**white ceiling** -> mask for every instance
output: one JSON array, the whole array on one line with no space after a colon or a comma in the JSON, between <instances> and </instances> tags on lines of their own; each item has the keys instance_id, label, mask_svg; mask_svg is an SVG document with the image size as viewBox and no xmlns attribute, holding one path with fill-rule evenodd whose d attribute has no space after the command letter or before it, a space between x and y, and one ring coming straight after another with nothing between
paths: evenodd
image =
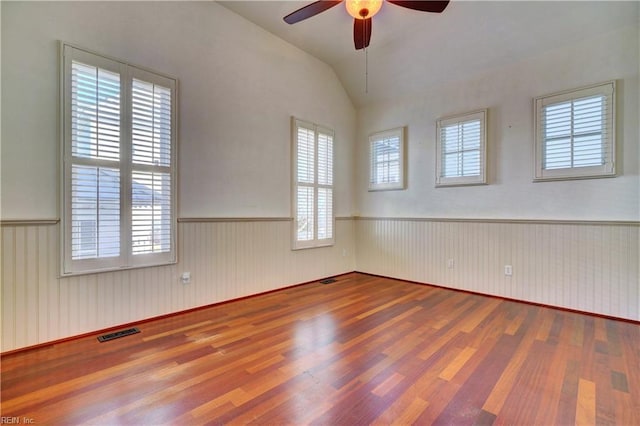
<instances>
[{"instance_id":1,"label":"white ceiling","mask_svg":"<svg viewBox=\"0 0 640 426\"><path fill-rule=\"evenodd\" d=\"M372 40L368 50L368 92L365 91L365 52L353 49L353 22L343 5L336 6L316 16L293 25L286 24L282 17L313 1L236 1L219 1L219 3L250 21L332 66L355 105L359 107L379 100L412 95L439 84L471 78L489 72L492 68L523 59L565 43L571 43L590 36L629 25L638 25L639 1L618 2L604 1L469 1L453 0L442 14L427 13L410 10L388 3L383 4L381 11L373 18Z\"/></svg>"}]
</instances>

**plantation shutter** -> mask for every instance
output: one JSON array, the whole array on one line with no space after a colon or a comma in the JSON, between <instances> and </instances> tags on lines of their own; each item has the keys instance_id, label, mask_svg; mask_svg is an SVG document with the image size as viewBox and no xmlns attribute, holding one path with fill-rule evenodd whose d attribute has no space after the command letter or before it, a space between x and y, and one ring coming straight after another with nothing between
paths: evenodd
<instances>
[{"instance_id":1,"label":"plantation shutter","mask_svg":"<svg viewBox=\"0 0 640 426\"><path fill-rule=\"evenodd\" d=\"M607 117L607 111L610 107L607 102L607 96L597 95L589 97L543 106L542 125L544 137L543 143L544 147L543 166L544 170L553 169L575 167L600 166L611 160L608 156L610 152L607 148L608 135L611 131Z\"/></svg>"},{"instance_id":2,"label":"plantation shutter","mask_svg":"<svg viewBox=\"0 0 640 426\"><path fill-rule=\"evenodd\" d=\"M69 88L67 107L70 120L68 135L70 142L70 155L67 173L69 180L65 184L69 191L70 217L67 225L69 244L68 255L71 261L83 261L90 263L103 258L107 264L115 266L122 263L121 230L121 177L120 158L121 154L122 84L119 64L105 59L97 65L85 63L82 55L77 55L77 59L68 62Z\"/></svg>"},{"instance_id":3,"label":"plantation shutter","mask_svg":"<svg viewBox=\"0 0 640 426\"><path fill-rule=\"evenodd\" d=\"M297 191L296 213L295 218L297 225L297 241L313 241L315 233L315 210L314 206L315 192L315 131L299 124L297 127Z\"/></svg>"},{"instance_id":4,"label":"plantation shutter","mask_svg":"<svg viewBox=\"0 0 640 426\"><path fill-rule=\"evenodd\" d=\"M614 103L615 83L611 82L589 88L536 99L536 147L536 178L587 177L601 175L610 175L614 173L615 154Z\"/></svg>"},{"instance_id":5,"label":"plantation shutter","mask_svg":"<svg viewBox=\"0 0 640 426\"><path fill-rule=\"evenodd\" d=\"M460 116L439 120L437 126L437 171L436 184L441 185L474 184L485 183L486 133L486 110L467 114Z\"/></svg>"},{"instance_id":6,"label":"plantation shutter","mask_svg":"<svg viewBox=\"0 0 640 426\"><path fill-rule=\"evenodd\" d=\"M293 249L306 248L332 244L334 237L333 172L333 132L310 123L299 120L293 119L294 147L294 180L293 199L294 213L294 232Z\"/></svg>"},{"instance_id":7,"label":"plantation shutter","mask_svg":"<svg viewBox=\"0 0 640 426\"><path fill-rule=\"evenodd\" d=\"M317 204L317 213L318 217L317 224L317 240L329 240L333 238L333 135L322 129L318 129L318 153L317 176L318 189Z\"/></svg>"},{"instance_id":8,"label":"plantation shutter","mask_svg":"<svg viewBox=\"0 0 640 426\"><path fill-rule=\"evenodd\" d=\"M175 261L175 80L82 50L69 45L63 45L64 66L63 89L63 204L62 274L71 274L170 263Z\"/></svg>"},{"instance_id":9,"label":"plantation shutter","mask_svg":"<svg viewBox=\"0 0 640 426\"><path fill-rule=\"evenodd\" d=\"M442 127L440 135L440 142L442 146L441 159L443 165L440 176L446 178L470 176L478 176L481 170L480 147L481 124L479 120L472 120L464 122L458 123Z\"/></svg>"},{"instance_id":10,"label":"plantation shutter","mask_svg":"<svg viewBox=\"0 0 640 426\"><path fill-rule=\"evenodd\" d=\"M132 188L132 255L169 252L171 250L172 208L171 190L172 186L171 160L172 156L172 92L170 88L135 78L132 83Z\"/></svg>"},{"instance_id":11,"label":"plantation shutter","mask_svg":"<svg viewBox=\"0 0 640 426\"><path fill-rule=\"evenodd\" d=\"M374 134L369 137L370 149L370 171L369 190L400 189L404 188L403 158L404 154L403 128L399 128Z\"/></svg>"}]
</instances>

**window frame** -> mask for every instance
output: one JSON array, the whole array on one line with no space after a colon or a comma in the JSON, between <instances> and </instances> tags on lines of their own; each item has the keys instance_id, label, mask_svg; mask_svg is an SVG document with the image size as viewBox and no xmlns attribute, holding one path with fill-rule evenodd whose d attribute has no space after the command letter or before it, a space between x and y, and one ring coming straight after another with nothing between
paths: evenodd
<instances>
[{"instance_id":1,"label":"window frame","mask_svg":"<svg viewBox=\"0 0 640 426\"><path fill-rule=\"evenodd\" d=\"M406 189L406 174L405 172L406 156L405 126L374 133L369 136L369 191L402 190ZM390 138L395 138L399 139L398 177L397 181L387 182L382 182L378 181L374 168L374 155L375 145L381 143Z\"/></svg>"},{"instance_id":2,"label":"window frame","mask_svg":"<svg viewBox=\"0 0 640 426\"><path fill-rule=\"evenodd\" d=\"M60 189L61 230L60 247L60 276L69 276L162 265L177 263L177 187L178 82L176 78L62 41L59 44L60 68L59 100L60 104ZM72 153L72 139L71 135L72 119L71 109L72 103L71 89L72 67L73 60L91 66L117 73L119 77L120 88L119 123L119 158L111 162L98 158L74 157ZM73 259L71 246L74 221L72 214L72 167L79 164L94 167L107 167L119 170L119 255L111 257L96 257L84 259ZM149 165L133 163L132 142L132 87L134 79L161 86L170 90L171 98L170 115L171 119L170 142L170 158L168 166ZM167 173L170 179L170 201L169 250L155 253L133 254L132 220L134 204L132 175L137 172Z\"/></svg>"},{"instance_id":3,"label":"window frame","mask_svg":"<svg viewBox=\"0 0 640 426\"><path fill-rule=\"evenodd\" d=\"M534 119L534 182L581 179L616 177L616 80L590 85L537 97L533 99ZM606 127L603 139L603 154L605 158L604 164L597 166L572 167L549 169L544 169L544 131L542 127L543 111L546 106L570 102L595 96L600 95L605 96L605 103L608 108L603 114L607 114L602 122ZM573 148L573 132L569 135L572 140L571 144Z\"/></svg>"},{"instance_id":4,"label":"window frame","mask_svg":"<svg viewBox=\"0 0 640 426\"><path fill-rule=\"evenodd\" d=\"M293 250L332 246L335 244L335 158L335 132L330 128L293 117L291 119L291 150L292 184L291 189L292 233L291 238ZM298 179L298 128L303 128L308 130L312 130L314 134L314 173L313 183L305 183L301 186L310 187L314 189L313 198L313 213L314 217L313 232L313 238L309 240L298 240L298 216L297 209L298 201L297 192L299 186ZM318 183L318 141L320 133L331 137L331 184L322 184ZM322 239L318 238L318 188L330 189L331 193L331 209L330 213L331 233L331 237Z\"/></svg>"},{"instance_id":5,"label":"window frame","mask_svg":"<svg viewBox=\"0 0 640 426\"><path fill-rule=\"evenodd\" d=\"M458 186L487 185L487 121L488 109L483 109L449 116L438 119L436 123L436 172L435 187L441 187ZM480 120L480 144L479 148L480 164L480 171L479 175L446 177L442 176L443 172L443 161L442 163L443 149L441 136L442 128L460 124Z\"/></svg>"}]
</instances>

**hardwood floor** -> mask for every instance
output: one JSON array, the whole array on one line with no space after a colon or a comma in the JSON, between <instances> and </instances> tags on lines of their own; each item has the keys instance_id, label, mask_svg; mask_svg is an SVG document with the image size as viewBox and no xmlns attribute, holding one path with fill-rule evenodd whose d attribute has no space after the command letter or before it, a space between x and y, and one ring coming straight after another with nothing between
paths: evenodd
<instances>
[{"instance_id":1,"label":"hardwood floor","mask_svg":"<svg viewBox=\"0 0 640 426\"><path fill-rule=\"evenodd\" d=\"M309 424L329 425L382 424L477 424L542 425L597 424L640 425L640 325L354 273L328 285L314 283L141 324L139 334L101 343L93 336L2 357L2 416L18 417L22 424L114 424Z\"/></svg>"}]
</instances>

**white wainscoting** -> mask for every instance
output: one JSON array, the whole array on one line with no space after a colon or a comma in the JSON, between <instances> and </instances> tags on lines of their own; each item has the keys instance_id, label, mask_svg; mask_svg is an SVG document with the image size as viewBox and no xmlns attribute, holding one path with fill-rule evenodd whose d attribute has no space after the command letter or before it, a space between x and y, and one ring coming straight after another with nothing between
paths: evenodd
<instances>
[{"instance_id":1,"label":"white wainscoting","mask_svg":"<svg viewBox=\"0 0 640 426\"><path fill-rule=\"evenodd\" d=\"M633 320L640 320L640 227L637 223L534 221L495 221L369 218L357 218L355 227L357 271L436 285ZM504 265L512 265L513 276L505 276ZM449 267L449 259L453 259L453 267Z\"/></svg>"},{"instance_id":2,"label":"white wainscoting","mask_svg":"<svg viewBox=\"0 0 640 426\"><path fill-rule=\"evenodd\" d=\"M336 244L332 247L291 251L291 223L288 219L258 219L188 220L179 223L179 261L176 265L58 278L58 226L54 221L32 222L2 222L2 302L2 348L3 352L47 342L171 313L289 286L355 270L354 220L346 219L336 220ZM180 284L179 276L186 271L191 272L191 284Z\"/></svg>"},{"instance_id":3,"label":"white wainscoting","mask_svg":"<svg viewBox=\"0 0 640 426\"><path fill-rule=\"evenodd\" d=\"M16 349L275 289L355 270L380 275L634 320L640 320L640 227L637 223L519 222L357 218L337 220L336 246L295 252L290 249L290 220L190 220L179 223L179 263L174 265L62 278L58 278L58 226L53 222L2 222L1 309L2 352ZM191 272L192 284L182 285L178 279L183 271ZM504 276L504 265L513 265L513 276ZM448 259L453 259L453 268L448 267Z\"/></svg>"}]
</instances>

